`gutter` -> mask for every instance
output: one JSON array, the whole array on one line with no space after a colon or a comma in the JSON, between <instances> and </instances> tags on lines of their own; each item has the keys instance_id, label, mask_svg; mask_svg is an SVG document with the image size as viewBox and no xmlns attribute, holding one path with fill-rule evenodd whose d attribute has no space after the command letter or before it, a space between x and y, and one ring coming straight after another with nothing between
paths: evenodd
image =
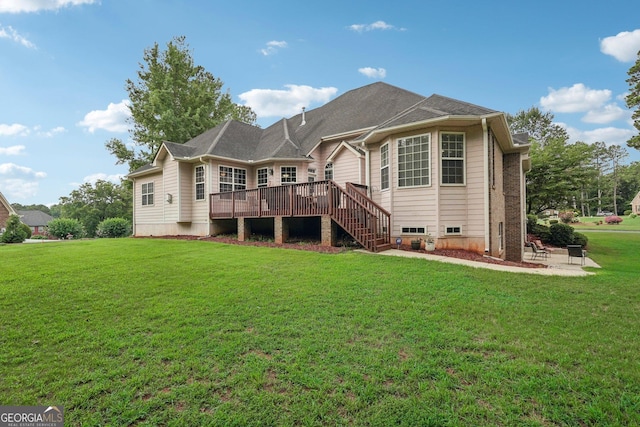
<instances>
[{"instance_id":1,"label":"gutter","mask_svg":"<svg viewBox=\"0 0 640 427\"><path fill-rule=\"evenodd\" d=\"M483 140L484 154L483 158L484 168L484 186L485 190L484 207L484 212L485 224L484 231L485 249L484 251L487 255L490 251L490 198L491 194L490 190L489 173L489 138L487 120L486 118L482 118Z\"/></svg>"}]
</instances>

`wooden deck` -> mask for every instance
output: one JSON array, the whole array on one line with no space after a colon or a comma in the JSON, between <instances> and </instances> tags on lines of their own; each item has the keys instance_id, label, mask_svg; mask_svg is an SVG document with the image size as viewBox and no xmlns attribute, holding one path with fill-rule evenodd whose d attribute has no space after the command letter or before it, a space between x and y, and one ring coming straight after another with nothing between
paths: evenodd
<instances>
[{"instance_id":1,"label":"wooden deck","mask_svg":"<svg viewBox=\"0 0 640 427\"><path fill-rule=\"evenodd\" d=\"M303 217L327 215L368 250L375 252L390 248L390 214L366 195L366 187L348 183L344 189L331 180L321 181L212 194L210 196L210 219L282 217Z\"/></svg>"}]
</instances>

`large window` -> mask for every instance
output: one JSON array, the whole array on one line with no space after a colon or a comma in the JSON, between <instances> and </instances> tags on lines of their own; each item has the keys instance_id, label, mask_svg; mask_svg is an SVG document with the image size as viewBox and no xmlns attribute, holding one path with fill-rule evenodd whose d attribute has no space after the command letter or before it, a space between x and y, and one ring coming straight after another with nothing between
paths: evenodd
<instances>
[{"instance_id":1,"label":"large window","mask_svg":"<svg viewBox=\"0 0 640 427\"><path fill-rule=\"evenodd\" d=\"M153 205L154 203L154 184L155 183L152 182L143 184L142 185L141 193L142 197L142 205Z\"/></svg>"},{"instance_id":2,"label":"large window","mask_svg":"<svg viewBox=\"0 0 640 427\"><path fill-rule=\"evenodd\" d=\"M246 169L242 169L222 166L219 167L220 175L219 186L220 192L237 191L246 189Z\"/></svg>"},{"instance_id":3,"label":"large window","mask_svg":"<svg viewBox=\"0 0 640 427\"><path fill-rule=\"evenodd\" d=\"M441 133L442 167L442 184L465 184L465 167L464 163L465 155L464 133Z\"/></svg>"},{"instance_id":4,"label":"large window","mask_svg":"<svg viewBox=\"0 0 640 427\"><path fill-rule=\"evenodd\" d=\"M398 139L398 187L404 187L421 186L430 184L430 134Z\"/></svg>"},{"instance_id":5,"label":"large window","mask_svg":"<svg viewBox=\"0 0 640 427\"><path fill-rule=\"evenodd\" d=\"M266 168L261 168L257 169L257 186L258 188L267 187L268 183L268 169Z\"/></svg>"},{"instance_id":6,"label":"large window","mask_svg":"<svg viewBox=\"0 0 640 427\"><path fill-rule=\"evenodd\" d=\"M205 169L204 165L198 165L195 169L195 200L205 200Z\"/></svg>"},{"instance_id":7,"label":"large window","mask_svg":"<svg viewBox=\"0 0 640 427\"><path fill-rule=\"evenodd\" d=\"M381 181L380 185L382 190L389 189L389 146L390 145L386 144L381 147L380 151L381 155Z\"/></svg>"},{"instance_id":8,"label":"large window","mask_svg":"<svg viewBox=\"0 0 640 427\"><path fill-rule=\"evenodd\" d=\"M297 181L297 168L295 167L281 167L281 184L296 183Z\"/></svg>"}]
</instances>

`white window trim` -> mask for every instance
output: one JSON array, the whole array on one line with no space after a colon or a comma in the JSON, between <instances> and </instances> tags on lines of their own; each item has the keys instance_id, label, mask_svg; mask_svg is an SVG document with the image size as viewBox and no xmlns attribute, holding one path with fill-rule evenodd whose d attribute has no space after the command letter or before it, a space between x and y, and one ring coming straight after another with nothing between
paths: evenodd
<instances>
[{"instance_id":1,"label":"white window trim","mask_svg":"<svg viewBox=\"0 0 640 427\"><path fill-rule=\"evenodd\" d=\"M460 225L445 225L444 230L444 234L448 236L461 236L463 233L463 227ZM459 231L454 231L455 228L459 229Z\"/></svg>"},{"instance_id":2,"label":"white window trim","mask_svg":"<svg viewBox=\"0 0 640 427\"><path fill-rule=\"evenodd\" d=\"M285 185L298 183L298 168L297 166L293 166L283 165L284 166L280 166L280 185ZM283 170L285 168L295 169L295 181L283 182Z\"/></svg>"},{"instance_id":3,"label":"white window trim","mask_svg":"<svg viewBox=\"0 0 640 427\"><path fill-rule=\"evenodd\" d=\"M256 168L256 187L259 188L263 188L268 186L269 174L269 168L267 167ZM265 172L266 177L266 181L261 187L259 180L259 171L261 171L262 170L266 171Z\"/></svg>"},{"instance_id":4,"label":"white window trim","mask_svg":"<svg viewBox=\"0 0 640 427\"><path fill-rule=\"evenodd\" d=\"M440 163L440 185L449 187L462 186L466 186L466 176L467 160L466 151L467 145L466 134L465 132L447 131L442 131L439 133ZM442 154L444 150L443 149L443 145L442 136L446 134L453 135L463 135L463 155L462 159L463 165L463 183L443 183L443 178L442 171L443 173L442 161L447 159L452 160L461 160L458 158L444 158Z\"/></svg>"},{"instance_id":5,"label":"white window trim","mask_svg":"<svg viewBox=\"0 0 640 427\"><path fill-rule=\"evenodd\" d=\"M397 189L402 190L416 188L424 188L432 186L432 182L431 175L432 177L433 168L431 163L433 147L432 146L432 136L430 132L422 134L406 136L402 138L398 138L395 140L396 144L396 156L395 163L397 166L398 173L396 179L396 183ZM428 183L426 184L415 185L405 186L400 186L400 178L399 174L400 172L399 163L400 159L399 148L399 141L405 139L422 137L427 135L429 139L428 146L429 147L427 155L428 173L427 172Z\"/></svg>"},{"instance_id":6,"label":"white window trim","mask_svg":"<svg viewBox=\"0 0 640 427\"><path fill-rule=\"evenodd\" d=\"M428 227L424 226L416 226L412 225L410 226L402 226L401 229L401 235L414 235L423 236L427 234ZM412 231L409 229L414 229L417 231Z\"/></svg>"},{"instance_id":7,"label":"white window trim","mask_svg":"<svg viewBox=\"0 0 640 427\"><path fill-rule=\"evenodd\" d=\"M248 179L248 172L246 168L231 166L226 165L222 164L218 164L218 189L220 192L220 184L231 184L232 188L233 189L229 191L239 191L247 189L248 185L247 183ZM235 174L235 170L245 170L245 180L244 189L236 189ZM224 167L231 170L231 182L222 182L220 178L220 168Z\"/></svg>"},{"instance_id":8,"label":"white window trim","mask_svg":"<svg viewBox=\"0 0 640 427\"><path fill-rule=\"evenodd\" d=\"M391 175L391 150L389 142L380 145L380 191L389 191L391 187L392 176ZM387 170L387 187L383 189L382 182L382 171L385 167ZM386 166L382 166L382 151L385 146L387 150L387 162Z\"/></svg>"},{"instance_id":9,"label":"white window trim","mask_svg":"<svg viewBox=\"0 0 640 427\"><path fill-rule=\"evenodd\" d=\"M148 181L150 182L141 183L141 199L140 197L141 202L141 206L154 206L155 202L155 182L153 181ZM148 201L148 195L151 194L153 198L153 202L151 203L143 203L144 197L146 195ZM153 192L148 192L148 184L152 184L153 188ZM143 192L144 185L145 186L147 186L147 193Z\"/></svg>"},{"instance_id":10,"label":"white window trim","mask_svg":"<svg viewBox=\"0 0 640 427\"><path fill-rule=\"evenodd\" d=\"M194 184L195 182L194 191L195 191L194 198L195 201L200 202L206 200L206 169L205 165L196 165L194 169ZM197 188L198 184L202 184L203 188L203 198L199 199L197 197ZM197 172L198 168L202 168L203 172L202 173L203 182L197 182Z\"/></svg>"}]
</instances>

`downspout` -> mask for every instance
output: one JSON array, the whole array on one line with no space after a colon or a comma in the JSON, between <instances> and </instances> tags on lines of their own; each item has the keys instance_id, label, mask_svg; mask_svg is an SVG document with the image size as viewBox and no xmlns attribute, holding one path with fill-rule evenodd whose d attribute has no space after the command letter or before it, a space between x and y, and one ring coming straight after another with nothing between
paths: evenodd
<instances>
[{"instance_id":1,"label":"downspout","mask_svg":"<svg viewBox=\"0 0 640 427\"><path fill-rule=\"evenodd\" d=\"M485 225L484 230L485 250L485 254L490 254L490 228L491 224L490 219L490 199L491 195L489 177L489 138L487 122L486 118L482 118L483 140L484 154L483 158L484 168L484 187L486 192L484 200L484 211Z\"/></svg>"},{"instance_id":2,"label":"downspout","mask_svg":"<svg viewBox=\"0 0 640 427\"><path fill-rule=\"evenodd\" d=\"M137 224L136 217L136 191L135 178L133 178L132 181L133 182L132 187L132 195L133 199L132 214L132 230L133 236L136 236L136 222Z\"/></svg>"},{"instance_id":3,"label":"downspout","mask_svg":"<svg viewBox=\"0 0 640 427\"><path fill-rule=\"evenodd\" d=\"M371 180L370 173L371 175L370 156L370 150L365 146L364 141L361 145L363 149L365 152L365 184L368 188L369 196L370 198L372 195Z\"/></svg>"}]
</instances>

